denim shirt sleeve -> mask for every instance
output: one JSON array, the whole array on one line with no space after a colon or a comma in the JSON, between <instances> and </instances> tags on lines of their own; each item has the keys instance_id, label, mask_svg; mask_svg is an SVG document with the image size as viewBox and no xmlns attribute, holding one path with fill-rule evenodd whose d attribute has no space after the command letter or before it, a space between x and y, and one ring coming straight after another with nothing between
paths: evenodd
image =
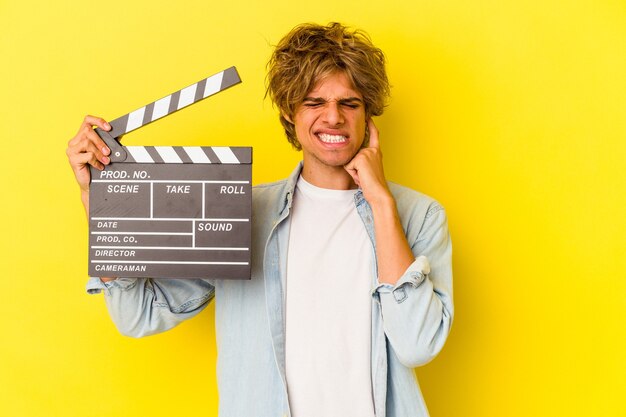
<instances>
[{"instance_id":1,"label":"denim shirt sleeve","mask_svg":"<svg viewBox=\"0 0 626 417\"><path fill-rule=\"evenodd\" d=\"M443 347L450 329L453 317L451 247L445 212L442 207L435 203L427 213L422 227L414 242L409 242L416 258L395 285L381 284L374 289L373 295L381 305L384 331L393 349L402 364L408 367L414 367L422 365L433 359Z\"/></svg>"},{"instance_id":2,"label":"denim shirt sleeve","mask_svg":"<svg viewBox=\"0 0 626 417\"><path fill-rule=\"evenodd\" d=\"M204 309L214 295L214 287L209 281L198 279L162 279L140 278L120 278L111 281L103 282L98 278L91 278L87 284L87 292L91 294L103 292L110 316L118 329L124 335L134 337L141 337L169 330L185 320L194 316Z\"/></svg>"}]
</instances>

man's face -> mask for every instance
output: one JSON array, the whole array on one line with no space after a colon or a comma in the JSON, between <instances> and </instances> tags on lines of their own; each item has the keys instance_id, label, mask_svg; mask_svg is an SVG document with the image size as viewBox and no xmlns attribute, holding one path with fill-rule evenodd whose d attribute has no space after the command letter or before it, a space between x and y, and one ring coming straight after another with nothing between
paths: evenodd
<instances>
[{"instance_id":1,"label":"man's face","mask_svg":"<svg viewBox=\"0 0 626 417\"><path fill-rule=\"evenodd\" d=\"M366 121L364 104L362 96L352 85L345 73L341 72L336 72L319 81L307 95L296 110L294 120L296 135L302 147L304 163L308 171L314 170L322 172L331 168L343 167L354 157L364 142Z\"/></svg>"}]
</instances>

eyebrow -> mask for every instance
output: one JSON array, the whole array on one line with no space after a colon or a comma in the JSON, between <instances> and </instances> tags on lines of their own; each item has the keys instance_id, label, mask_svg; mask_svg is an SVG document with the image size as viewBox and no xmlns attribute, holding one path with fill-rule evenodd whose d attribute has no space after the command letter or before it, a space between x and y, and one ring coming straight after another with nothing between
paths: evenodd
<instances>
[{"instance_id":1,"label":"eyebrow","mask_svg":"<svg viewBox=\"0 0 626 417\"><path fill-rule=\"evenodd\" d=\"M363 100L357 97L345 97L347 98L343 98L336 100L336 101L341 104L345 104L356 103L363 104ZM306 102L319 103L323 103L327 102L327 100L321 97L306 97L303 99L303 103Z\"/></svg>"}]
</instances>

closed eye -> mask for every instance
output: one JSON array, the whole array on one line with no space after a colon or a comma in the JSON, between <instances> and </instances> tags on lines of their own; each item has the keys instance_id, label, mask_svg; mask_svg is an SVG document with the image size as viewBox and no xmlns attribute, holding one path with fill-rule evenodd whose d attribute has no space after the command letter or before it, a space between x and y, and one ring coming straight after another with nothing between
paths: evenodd
<instances>
[{"instance_id":1,"label":"closed eye","mask_svg":"<svg viewBox=\"0 0 626 417\"><path fill-rule=\"evenodd\" d=\"M340 99L338 102L341 106L346 107L352 109L358 109L363 103L361 99L360 98L352 97L348 97L350 98Z\"/></svg>"},{"instance_id":2,"label":"closed eye","mask_svg":"<svg viewBox=\"0 0 626 417\"><path fill-rule=\"evenodd\" d=\"M363 103L361 99L356 97L350 97L346 98L337 100L337 102L340 106L351 109L357 109L361 107ZM317 108L328 103L328 101L322 98L314 97L308 97L303 100L303 106L310 108Z\"/></svg>"}]
</instances>

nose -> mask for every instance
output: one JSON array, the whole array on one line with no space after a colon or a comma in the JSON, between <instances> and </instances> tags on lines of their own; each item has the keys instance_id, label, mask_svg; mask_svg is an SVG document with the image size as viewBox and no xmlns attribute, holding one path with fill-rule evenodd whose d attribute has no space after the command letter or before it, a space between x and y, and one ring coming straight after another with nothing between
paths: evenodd
<instances>
[{"instance_id":1,"label":"nose","mask_svg":"<svg viewBox=\"0 0 626 417\"><path fill-rule=\"evenodd\" d=\"M336 101L329 101L325 107L324 112L324 121L330 126L338 126L344 123L344 116L339 105Z\"/></svg>"}]
</instances>

